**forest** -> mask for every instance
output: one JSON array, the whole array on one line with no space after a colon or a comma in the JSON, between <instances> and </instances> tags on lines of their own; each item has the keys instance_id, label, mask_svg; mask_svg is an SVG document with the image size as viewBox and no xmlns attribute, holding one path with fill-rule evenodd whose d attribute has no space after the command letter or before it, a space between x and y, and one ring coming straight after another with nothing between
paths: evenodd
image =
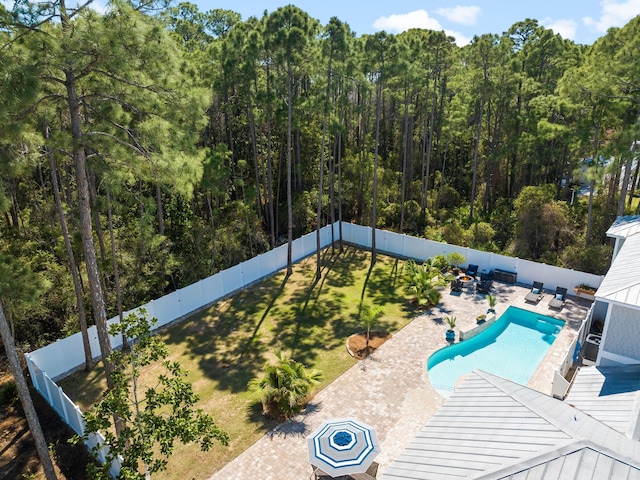
<instances>
[{"instance_id":1,"label":"forest","mask_svg":"<svg viewBox=\"0 0 640 480\"><path fill-rule=\"evenodd\" d=\"M501 34L483 34L461 48L442 32L414 29L395 35L384 32L357 36L336 16L324 25L293 5L244 20L234 11L215 9L204 13L188 2L173 6L154 0L114 0L102 14L83 3L19 1L10 8L0 3L0 223L0 301L16 342L28 351L96 323L105 355L106 319L336 221L352 222L600 274L608 268L612 248L604 233L618 215L638 213L638 169L635 150L640 134L640 16L588 46L567 41L532 19L523 19Z\"/></svg>"}]
</instances>

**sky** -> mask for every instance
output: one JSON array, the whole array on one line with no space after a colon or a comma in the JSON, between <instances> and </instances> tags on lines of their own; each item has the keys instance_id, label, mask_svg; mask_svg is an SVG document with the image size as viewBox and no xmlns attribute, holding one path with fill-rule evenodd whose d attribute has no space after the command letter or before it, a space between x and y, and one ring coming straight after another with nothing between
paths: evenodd
<instances>
[{"instance_id":1,"label":"sky","mask_svg":"<svg viewBox=\"0 0 640 480\"><path fill-rule=\"evenodd\" d=\"M325 26L333 16L347 23L358 36L384 30L390 33L399 33L410 28L421 28L444 31L455 38L458 47L469 43L473 36L488 33L500 34L506 31L515 23L529 18L536 19L539 24L579 44L591 44L611 27L621 27L634 17L640 14L640 0L462 0L458 2L449 0L278 0L189 0L203 11L219 8L232 10L241 14L243 19L253 16L261 17L265 10L271 12L282 6L293 4L317 19Z\"/></svg>"}]
</instances>

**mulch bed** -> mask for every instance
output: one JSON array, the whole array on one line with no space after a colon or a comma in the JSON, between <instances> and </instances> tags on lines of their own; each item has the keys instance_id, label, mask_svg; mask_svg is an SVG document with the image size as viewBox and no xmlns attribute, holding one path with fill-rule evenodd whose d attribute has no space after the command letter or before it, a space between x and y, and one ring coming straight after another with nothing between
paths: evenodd
<instances>
[{"instance_id":1,"label":"mulch bed","mask_svg":"<svg viewBox=\"0 0 640 480\"><path fill-rule=\"evenodd\" d=\"M367 348L366 336L367 338L366 332L360 332L349 337L347 341L347 348L350 354L355 358L359 360L365 359L390 338L392 337L391 333L378 331L371 331L369 335L369 344Z\"/></svg>"}]
</instances>

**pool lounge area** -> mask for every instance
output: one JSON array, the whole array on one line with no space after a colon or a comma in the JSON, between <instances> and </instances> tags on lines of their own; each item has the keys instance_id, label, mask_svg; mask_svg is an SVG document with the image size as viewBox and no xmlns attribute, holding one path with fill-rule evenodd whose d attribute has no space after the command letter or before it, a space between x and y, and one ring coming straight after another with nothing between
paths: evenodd
<instances>
[{"instance_id":1,"label":"pool lounge area","mask_svg":"<svg viewBox=\"0 0 640 480\"><path fill-rule=\"evenodd\" d=\"M525 386L565 325L564 321L532 311L509 306L490 327L463 341L440 349L430 356L427 363L429 381L438 392L446 398L450 397L458 380L465 375L477 368L513 381Z\"/></svg>"},{"instance_id":2,"label":"pool lounge area","mask_svg":"<svg viewBox=\"0 0 640 480\"><path fill-rule=\"evenodd\" d=\"M375 427L381 440L382 452L375 460L380 464L377 478L385 478L384 472L446 401L430 384L426 368L428 358L436 351L446 346L444 317L450 314L457 317L456 330L467 330L475 326L477 316L486 311L487 303L484 296L466 291L453 295L446 288L441 302L437 307L418 317L375 352L373 359L360 362L315 396L307 411L272 431L212 476L211 480L256 478L277 480L282 479L311 479L312 468L306 461L306 436L325 420L337 417L354 417ZM548 304L553 292L546 292L541 301L534 305L525 303L524 297L531 287L527 285L515 285L494 281L492 293L498 297L496 309L499 316L511 305L560 319L566 323L527 383L529 387L550 396L555 372L564 359L592 302L570 296L562 311L549 309Z\"/></svg>"}]
</instances>

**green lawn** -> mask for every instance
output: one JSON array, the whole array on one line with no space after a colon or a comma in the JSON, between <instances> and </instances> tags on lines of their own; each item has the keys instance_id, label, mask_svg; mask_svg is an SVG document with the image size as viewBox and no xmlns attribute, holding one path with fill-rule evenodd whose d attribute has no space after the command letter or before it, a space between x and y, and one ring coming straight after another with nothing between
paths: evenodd
<instances>
[{"instance_id":1,"label":"green lawn","mask_svg":"<svg viewBox=\"0 0 640 480\"><path fill-rule=\"evenodd\" d=\"M160 333L171 351L171 358L178 361L189 374L189 378L201 399L198 406L213 415L217 422L230 436L230 447L217 446L211 451L203 453L193 446L179 446L169 462L169 471L161 475L166 479L206 478L242 452L277 423L263 416L254 396L247 391L247 382L260 373L265 362L271 359L274 349L279 348L307 366L319 369L324 375L323 388L356 362L346 351L345 343L348 336L363 329L357 318L361 302L379 305L385 314L373 329L395 332L408 323L414 314L403 292L401 282L403 261L381 255L374 268L370 270L370 253L348 246L343 254L332 258L330 248L323 252L323 277L315 284L315 255L295 265L293 275L285 280L285 271L281 272ZM97 369L89 374L79 373L62 382L64 389L84 410L97 400L105 387L102 369ZM153 379L154 367L145 372L148 383Z\"/></svg>"}]
</instances>

